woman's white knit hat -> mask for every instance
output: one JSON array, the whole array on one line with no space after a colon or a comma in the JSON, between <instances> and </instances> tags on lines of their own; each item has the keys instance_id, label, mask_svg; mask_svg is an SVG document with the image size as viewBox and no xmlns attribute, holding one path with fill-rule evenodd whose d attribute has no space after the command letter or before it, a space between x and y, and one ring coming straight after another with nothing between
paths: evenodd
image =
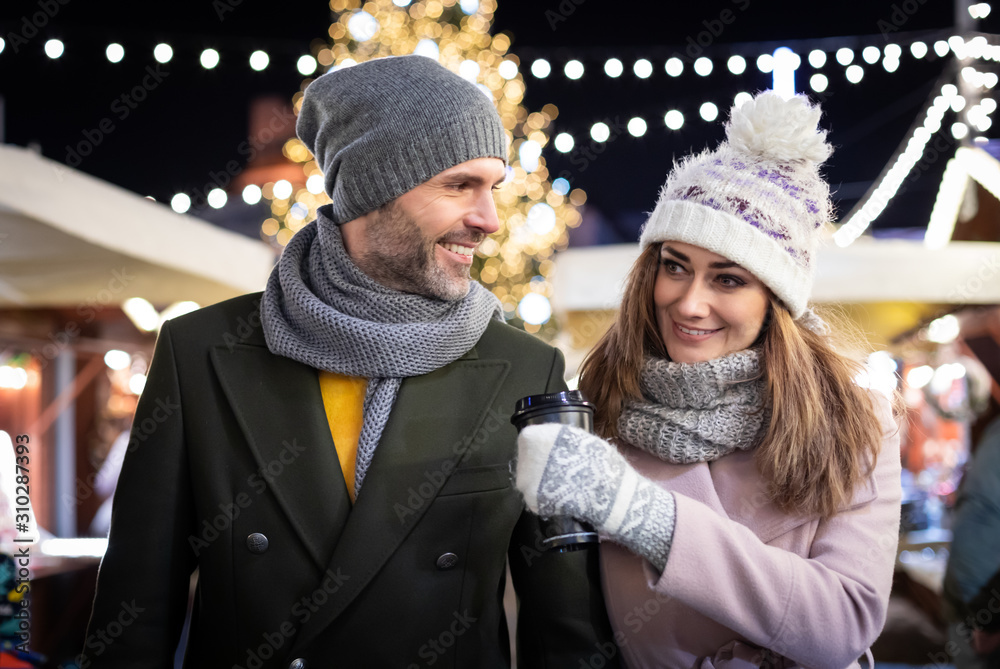
<instances>
[{"instance_id":1,"label":"woman's white knit hat","mask_svg":"<svg viewBox=\"0 0 1000 669\"><path fill-rule=\"evenodd\" d=\"M826 132L817 128L822 111L801 94L786 100L773 91L766 91L740 106L732 108L724 142L715 150L689 156L674 167L640 236L640 247L663 241L678 241L702 247L741 265L769 287L797 319L805 312L813 281L815 255L821 227L833 217L829 186L819 173L819 165L828 158L833 148L826 142Z\"/></svg>"}]
</instances>

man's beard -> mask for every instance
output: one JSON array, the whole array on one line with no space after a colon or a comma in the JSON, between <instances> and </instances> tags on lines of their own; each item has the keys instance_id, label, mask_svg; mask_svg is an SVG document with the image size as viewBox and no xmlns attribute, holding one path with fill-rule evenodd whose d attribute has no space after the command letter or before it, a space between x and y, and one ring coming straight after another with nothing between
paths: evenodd
<instances>
[{"instance_id":1,"label":"man's beard","mask_svg":"<svg viewBox=\"0 0 1000 669\"><path fill-rule=\"evenodd\" d=\"M469 293L469 269L457 263L450 263L451 268L439 264L436 254L437 239L430 239L426 237L413 219L409 216L393 201L377 210L369 221L364 232L367 251L354 260L359 268L372 279L385 286L401 291L449 301L462 299ZM477 243L486 235L473 231L461 240Z\"/></svg>"}]
</instances>

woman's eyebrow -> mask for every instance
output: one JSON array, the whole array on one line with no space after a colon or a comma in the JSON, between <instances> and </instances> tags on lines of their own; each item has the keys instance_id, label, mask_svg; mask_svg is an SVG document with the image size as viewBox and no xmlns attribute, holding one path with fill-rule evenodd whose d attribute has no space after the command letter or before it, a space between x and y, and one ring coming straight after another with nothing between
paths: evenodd
<instances>
[{"instance_id":1,"label":"woman's eyebrow","mask_svg":"<svg viewBox=\"0 0 1000 669\"><path fill-rule=\"evenodd\" d=\"M735 267L743 269L738 263L727 261L719 261L710 263L709 267L713 269L723 269ZM665 246L666 251L685 263L690 261L689 257L673 248L669 246Z\"/></svg>"}]
</instances>

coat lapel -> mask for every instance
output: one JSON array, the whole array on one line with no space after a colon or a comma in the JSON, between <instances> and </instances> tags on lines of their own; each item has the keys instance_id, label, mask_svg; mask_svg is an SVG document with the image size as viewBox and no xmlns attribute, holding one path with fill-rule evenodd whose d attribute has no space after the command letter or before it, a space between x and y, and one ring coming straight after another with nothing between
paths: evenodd
<instances>
[{"instance_id":1,"label":"coat lapel","mask_svg":"<svg viewBox=\"0 0 1000 669\"><path fill-rule=\"evenodd\" d=\"M469 447L487 416L509 368L509 362L497 360L477 360L474 349L464 357L430 374L404 379L356 503L327 567L327 574L336 576L339 587L326 604L301 627L292 652L305 646L319 635L358 595L378 572L422 517Z\"/></svg>"},{"instance_id":2,"label":"coat lapel","mask_svg":"<svg viewBox=\"0 0 1000 669\"><path fill-rule=\"evenodd\" d=\"M232 407L262 476L319 569L323 569L329 560L350 512L350 502L325 413L316 370L304 364L273 354L264 346L237 344L232 346L220 345L213 348L210 355L226 396Z\"/></svg>"}]
</instances>

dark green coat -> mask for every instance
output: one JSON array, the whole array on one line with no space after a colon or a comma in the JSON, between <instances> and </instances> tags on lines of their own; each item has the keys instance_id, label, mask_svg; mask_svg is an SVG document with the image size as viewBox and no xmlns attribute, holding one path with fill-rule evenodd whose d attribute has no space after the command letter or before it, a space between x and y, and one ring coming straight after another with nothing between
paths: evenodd
<instances>
[{"instance_id":1,"label":"dark green coat","mask_svg":"<svg viewBox=\"0 0 1000 669\"><path fill-rule=\"evenodd\" d=\"M542 555L537 549L536 518L527 513L511 481L510 466L517 436L508 416L521 396L563 389L563 361L559 352L514 328L494 322L466 356L432 373L404 380L356 505L352 510L327 422L315 368L269 353L260 327L257 294L240 297L167 322L161 330L116 493L108 551L102 563L83 667L169 667L182 628L191 571L200 570L185 667L464 667L508 667L509 643L501 602L508 555L520 601L519 666L573 668L603 661L613 648L598 580L596 551Z\"/></svg>"}]
</instances>

